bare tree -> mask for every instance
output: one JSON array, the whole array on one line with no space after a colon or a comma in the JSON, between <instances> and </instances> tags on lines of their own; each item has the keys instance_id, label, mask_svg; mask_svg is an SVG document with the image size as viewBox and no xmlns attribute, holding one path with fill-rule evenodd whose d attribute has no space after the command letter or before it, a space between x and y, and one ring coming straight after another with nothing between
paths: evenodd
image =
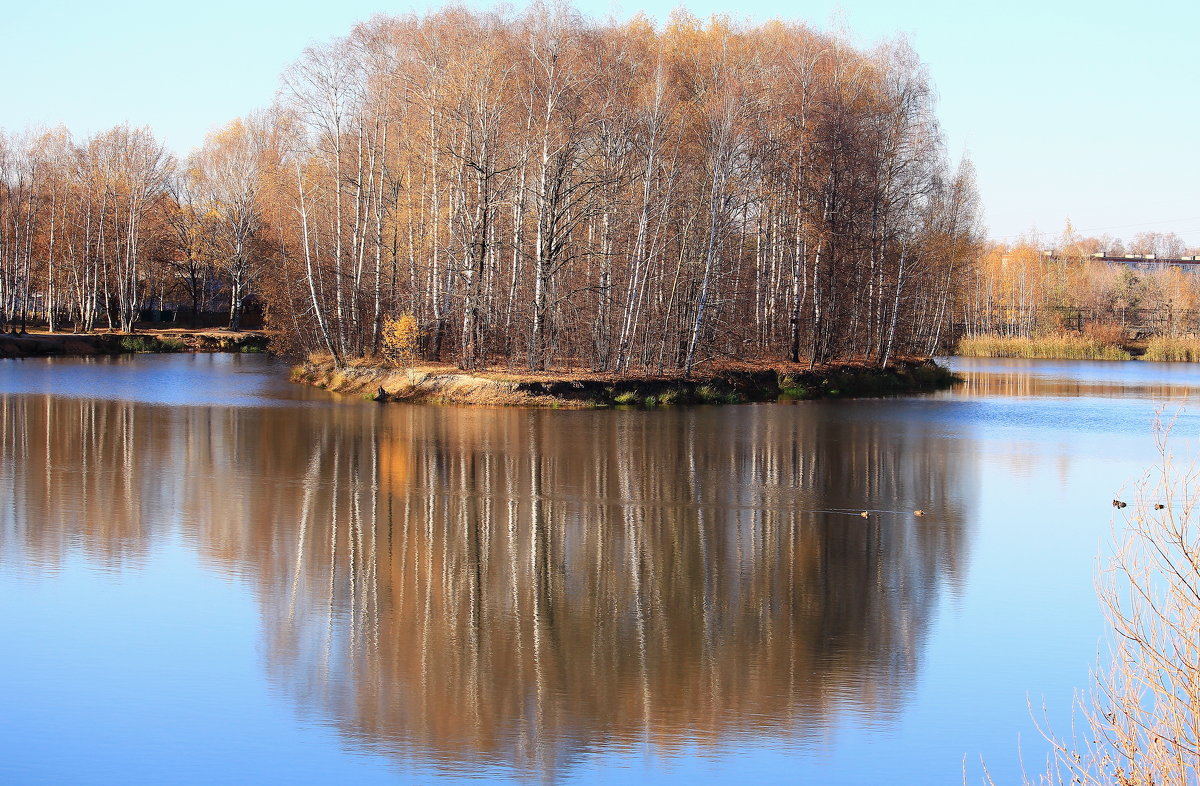
<instances>
[{"instance_id":1,"label":"bare tree","mask_svg":"<svg viewBox=\"0 0 1200 786\"><path fill-rule=\"evenodd\" d=\"M1156 428L1160 463L1139 485L1133 505L1120 511L1121 527L1117 551L1098 582L1098 593L1110 629L1111 663L1098 672L1094 688L1079 706L1086 725L1069 737L1046 735L1054 748L1047 772L1038 778L1039 783L1123 784L1142 786L1188 786L1200 779L1200 519L1200 465L1194 460L1180 465L1169 450L1168 429Z\"/></svg>"}]
</instances>

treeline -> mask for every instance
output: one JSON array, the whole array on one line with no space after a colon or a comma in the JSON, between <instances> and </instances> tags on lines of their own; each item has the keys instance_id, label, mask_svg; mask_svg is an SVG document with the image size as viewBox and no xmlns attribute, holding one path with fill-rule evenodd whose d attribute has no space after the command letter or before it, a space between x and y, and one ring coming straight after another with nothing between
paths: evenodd
<instances>
[{"instance_id":1,"label":"treeline","mask_svg":"<svg viewBox=\"0 0 1200 786\"><path fill-rule=\"evenodd\" d=\"M214 136L184 164L178 163L148 129L118 127L77 143L65 129L13 138L0 134L0 326L22 331L33 321L51 329L85 332L101 327L131 332L142 311L174 305L188 306L193 315L220 306L229 310L229 324L236 329L256 272L269 270L278 259L278 247L267 238L258 196L261 192L260 139L238 121Z\"/></svg>"},{"instance_id":2,"label":"treeline","mask_svg":"<svg viewBox=\"0 0 1200 786\"><path fill-rule=\"evenodd\" d=\"M981 247L977 201L970 163L948 168L926 72L903 42L859 52L839 38L784 21L748 26L676 14L660 31L642 17L623 24L590 22L569 8L538 6L519 16L451 9L424 16L376 17L347 36L308 50L284 75L281 93L269 111L221 130L186 163L173 162L147 132L121 128L76 145L64 133L3 144L0 306L9 326L35 312L85 331L103 322L129 330L149 300L222 298L234 325L250 297L264 303L268 319L298 350L326 352L341 361L378 353L389 325L405 314L416 319L422 357L470 368L500 364L538 369L567 365L619 372L684 369L730 359L807 362L852 358L884 363L897 354L931 353L948 340L961 306L957 294Z\"/></svg>"},{"instance_id":3,"label":"treeline","mask_svg":"<svg viewBox=\"0 0 1200 786\"><path fill-rule=\"evenodd\" d=\"M963 331L968 335L1031 338L1069 331L1082 332L1117 344L1131 333L1170 336L1194 335L1200 327L1200 277L1184 267L1162 263L1158 259L1200 256L1200 249L1190 248L1175 233L1139 233L1128 245L1119 238L1082 236L1068 226L1059 237L1050 241L1031 239L989 246L965 284L962 295ZM1121 256L1127 253L1141 257L1153 255L1156 260L1132 259L1125 263L1102 262L1095 255Z\"/></svg>"}]
</instances>

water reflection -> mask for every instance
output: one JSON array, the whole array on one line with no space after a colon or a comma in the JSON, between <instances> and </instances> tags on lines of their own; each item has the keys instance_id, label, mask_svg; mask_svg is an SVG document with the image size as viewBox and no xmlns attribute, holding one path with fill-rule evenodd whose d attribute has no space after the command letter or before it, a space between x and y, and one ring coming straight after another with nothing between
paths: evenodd
<instances>
[{"instance_id":1,"label":"water reflection","mask_svg":"<svg viewBox=\"0 0 1200 786\"><path fill-rule=\"evenodd\" d=\"M1032 397L1085 398L1116 398L1166 400L1185 399L1196 394L1196 388L1186 384L1157 384L1125 385L1117 383L1094 383L1066 378L1048 378L1032 374L1008 374L959 372L964 382L954 390L952 395L957 398Z\"/></svg>"},{"instance_id":2,"label":"water reflection","mask_svg":"<svg viewBox=\"0 0 1200 786\"><path fill-rule=\"evenodd\" d=\"M950 358L949 364L964 382L942 397L964 398L1024 397L1149 399L1159 401L1179 400L1195 396L1200 388L1200 375L1191 364L1174 363L1091 361L1061 361L1005 359Z\"/></svg>"},{"instance_id":3,"label":"water reflection","mask_svg":"<svg viewBox=\"0 0 1200 786\"><path fill-rule=\"evenodd\" d=\"M125 402L0 395L0 562L48 567L77 551L105 569L135 568L158 540L181 534L219 570L250 581L261 603L267 674L306 710L336 723L355 744L456 769L498 764L552 778L591 749L646 745L667 753L685 745L725 746L750 733L799 744L817 740L842 711L885 720L897 712L914 678L938 593L961 581L966 543L961 519L973 493L963 456L914 422L871 416L872 408L825 405L682 409L662 412L552 412L359 406L296 408L165 408Z\"/></svg>"}]
</instances>

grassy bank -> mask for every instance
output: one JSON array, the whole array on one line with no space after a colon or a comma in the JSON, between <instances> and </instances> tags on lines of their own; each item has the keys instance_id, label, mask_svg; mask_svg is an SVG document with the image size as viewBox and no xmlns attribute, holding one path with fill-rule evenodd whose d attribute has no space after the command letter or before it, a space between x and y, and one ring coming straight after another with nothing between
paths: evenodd
<instances>
[{"instance_id":1,"label":"grassy bank","mask_svg":"<svg viewBox=\"0 0 1200 786\"><path fill-rule=\"evenodd\" d=\"M1191 336L1187 337L1155 337L1149 340L1142 358L1149 361L1172 362L1200 362L1200 338Z\"/></svg>"},{"instance_id":2,"label":"grassy bank","mask_svg":"<svg viewBox=\"0 0 1200 786\"><path fill-rule=\"evenodd\" d=\"M106 333L102 334L34 333L19 335L0 335L0 358L13 358L59 356L84 356L150 353L201 352L265 352L270 340L261 332L196 331L162 330L127 334Z\"/></svg>"},{"instance_id":3,"label":"grassy bank","mask_svg":"<svg viewBox=\"0 0 1200 786\"><path fill-rule=\"evenodd\" d=\"M1095 335L1061 334L1031 338L995 336L965 336L958 345L957 354L968 357L1093 360L1125 360L1138 359L1161 362L1200 362L1200 336L1172 337L1156 336L1144 342L1123 342L1112 338L1102 339Z\"/></svg>"},{"instance_id":4,"label":"grassy bank","mask_svg":"<svg viewBox=\"0 0 1200 786\"><path fill-rule=\"evenodd\" d=\"M1134 357L1126 348L1101 341L1085 335L1062 334L1034 338L991 336L969 336L962 339L958 346L957 354L968 357L1091 360L1130 360Z\"/></svg>"},{"instance_id":5,"label":"grassy bank","mask_svg":"<svg viewBox=\"0 0 1200 786\"><path fill-rule=\"evenodd\" d=\"M816 369L720 369L689 377L675 376L621 377L583 373L520 375L496 371L469 373L447 367L423 367L407 369L361 363L338 367L328 358L313 358L293 369L293 381L349 395L383 401L394 401L571 408L648 407L694 404L717 404L838 397L870 397L932 391L947 388L958 380L949 371L931 361L901 361L885 369L845 363Z\"/></svg>"}]
</instances>

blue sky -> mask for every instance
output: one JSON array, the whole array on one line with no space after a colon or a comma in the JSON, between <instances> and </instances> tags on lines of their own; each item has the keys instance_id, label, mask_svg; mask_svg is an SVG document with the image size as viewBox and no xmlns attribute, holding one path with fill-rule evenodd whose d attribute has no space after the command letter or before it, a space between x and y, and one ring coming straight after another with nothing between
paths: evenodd
<instances>
[{"instance_id":1,"label":"blue sky","mask_svg":"<svg viewBox=\"0 0 1200 786\"><path fill-rule=\"evenodd\" d=\"M859 0L774 3L761 0L692 0L684 5L701 18L720 12L755 21L775 17L804 20L821 29L843 24L862 46L903 33L928 65L940 96L939 111L954 159L967 151L976 164L990 236L1011 239L1034 228L1055 235L1069 218L1081 232L1129 237L1140 231L1174 231L1200 246L1200 2L1065 2L1021 0L976 4L947 0L919 3ZM98 2L6 0L0 39L0 126L10 131L63 124L82 137L122 122L150 126L176 153L187 154L212 128L271 102L281 72L309 44L346 33L354 23L377 13L401 13L435 7L435 3L401 4L384 0L217 0L189 5L146 0ZM578 0L579 8L594 16L624 18L641 9L661 21L680 2L651 0L639 4Z\"/></svg>"}]
</instances>

